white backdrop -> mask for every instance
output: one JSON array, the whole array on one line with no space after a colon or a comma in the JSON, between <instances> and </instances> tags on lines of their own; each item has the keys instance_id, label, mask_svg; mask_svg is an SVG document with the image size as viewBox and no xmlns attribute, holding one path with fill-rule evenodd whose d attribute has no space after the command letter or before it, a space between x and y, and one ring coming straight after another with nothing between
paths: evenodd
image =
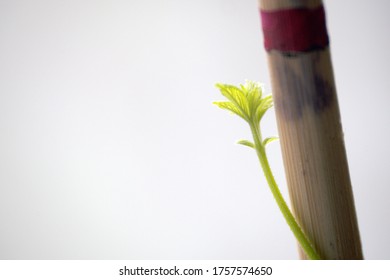
<instances>
[{"instance_id":1,"label":"white backdrop","mask_svg":"<svg viewBox=\"0 0 390 280\"><path fill-rule=\"evenodd\" d=\"M0 259L298 259L295 240L272 198L253 151L234 144L237 139L249 137L249 130L241 120L211 105L213 101L221 98L214 86L214 82L239 83L249 78L265 83L270 92L268 72L256 0L204 0L194 1L172 0L64 0L0 0ZM365 257L369 259L390 259L389 195L390 175L389 89L388 64L390 60L389 1L329 1L325 1L334 67L352 180ZM286 193L279 143L273 143L268 150L271 163L282 191ZM263 122L263 135L277 135L274 112L270 110Z\"/></svg>"}]
</instances>

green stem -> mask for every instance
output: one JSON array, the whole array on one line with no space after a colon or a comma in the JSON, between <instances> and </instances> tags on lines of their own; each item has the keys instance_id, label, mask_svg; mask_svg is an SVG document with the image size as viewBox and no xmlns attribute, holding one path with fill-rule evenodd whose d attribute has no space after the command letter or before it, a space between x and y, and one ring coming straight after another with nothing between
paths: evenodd
<instances>
[{"instance_id":1,"label":"green stem","mask_svg":"<svg viewBox=\"0 0 390 280\"><path fill-rule=\"evenodd\" d=\"M250 123L251 130L253 135L256 151L262 168L271 191L286 221L307 256L311 259L317 260L321 258L312 245L301 228L296 221L294 217L288 207L283 197L275 180L272 172L266 155L265 148L262 143L262 139L259 128L259 125L255 125Z\"/></svg>"}]
</instances>

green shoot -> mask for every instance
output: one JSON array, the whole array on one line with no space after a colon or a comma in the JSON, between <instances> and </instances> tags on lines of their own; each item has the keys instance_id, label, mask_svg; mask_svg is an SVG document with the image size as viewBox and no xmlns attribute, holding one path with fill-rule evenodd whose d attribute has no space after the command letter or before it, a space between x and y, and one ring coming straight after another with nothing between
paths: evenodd
<instances>
[{"instance_id":1,"label":"green shoot","mask_svg":"<svg viewBox=\"0 0 390 280\"><path fill-rule=\"evenodd\" d=\"M293 216L284 199L275 180L268 161L265 148L267 144L278 139L277 137L270 137L263 140L260 129L260 122L267 110L273 106L272 95L263 97L263 89L260 83L248 81L243 85L237 87L233 85L223 84L216 84L222 95L226 97L229 101L219 101L212 103L219 107L239 116L249 124L253 137L253 143L247 140L241 140L237 143L255 149L265 176L271 191L286 221L299 243L301 247L310 259L321 259L319 255Z\"/></svg>"}]
</instances>

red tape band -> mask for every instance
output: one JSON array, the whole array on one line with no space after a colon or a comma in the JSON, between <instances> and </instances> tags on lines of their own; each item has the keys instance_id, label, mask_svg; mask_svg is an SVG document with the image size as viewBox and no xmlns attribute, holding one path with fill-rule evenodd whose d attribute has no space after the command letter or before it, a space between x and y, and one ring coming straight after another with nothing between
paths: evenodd
<instances>
[{"instance_id":1,"label":"red tape band","mask_svg":"<svg viewBox=\"0 0 390 280\"><path fill-rule=\"evenodd\" d=\"M271 11L260 10L261 19L264 37L264 46L267 51L274 50L285 52L307 52L318 49L321 49L329 45L329 41L326 26L324 7L322 5L317 8L312 9L306 8L285 9L281 10Z\"/></svg>"}]
</instances>

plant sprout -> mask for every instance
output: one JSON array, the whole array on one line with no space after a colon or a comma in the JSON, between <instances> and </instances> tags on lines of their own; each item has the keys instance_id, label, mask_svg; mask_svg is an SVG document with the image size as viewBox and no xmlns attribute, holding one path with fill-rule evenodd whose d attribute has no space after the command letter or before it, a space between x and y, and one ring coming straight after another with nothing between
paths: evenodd
<instances>
[{"instance_id":1,"label":"plant sprout","mask_svg":"<svg viewBox=\"0 0 390 280\"><path fill-rule=\"evenodd\" d=\"M287 223L307 256L311 259L322 259L313 246L294 218L283 197L275 180L268 161L266 153L266 145L279 138L275 137L270 137L263 140L260 128L260 122L267 110L273 106L272 96L270 95L263 97L263 90L262 85L256 82L248 81L243 85L237 86L226 84L216 84L222 95L226 97L229 101L218 101L212 103L221 108L229 111L245 120L249 125L253 138L253 142L246 140L240 140L238 143L254 149L256 152L265 176L271 191Z\"/></svg>"}]
</instances>

